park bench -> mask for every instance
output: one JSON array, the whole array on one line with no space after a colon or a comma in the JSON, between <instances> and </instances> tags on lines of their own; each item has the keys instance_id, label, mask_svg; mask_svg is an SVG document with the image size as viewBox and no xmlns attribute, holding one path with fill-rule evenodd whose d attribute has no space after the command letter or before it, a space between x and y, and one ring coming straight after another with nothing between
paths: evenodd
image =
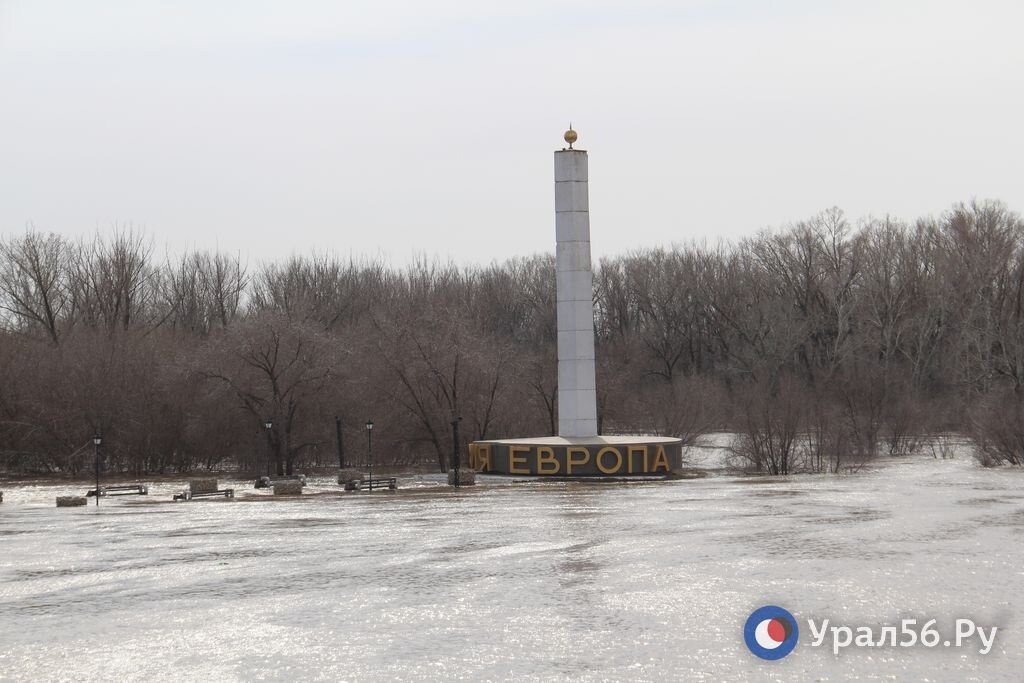
<instances>
[{"instance_id":1,"label":"park bench","mask_svg":"<svg viewBox=\"0 0 1024 683\"><path fill-rule=\"evenodd\" d=\"M174 501L186 501L198 498L219 497L234 498L234 489L219 490L203 492L193 492L186 490L181 493L174 495Z\"/></svg>"},{"instance_id":2,"label":"park bench","mask_svg":"<svg viewBox=\"0 0 1024 683\"><path fill-rule=\"evenodd\" d=\"M345 491L368 490L383 488L393 490L397 489L397 478L375 478L377 479L357 480L350 481L345 484Z\"/></svg>"},{"instance_id":3,"label":"park bench","mask_svg":"<svg viewBox=\"0 0 1024 683\"><path fill-rule=\"evenodd\" d=\"M117 495L148 495L148 486L141 484L134 484L132 485L105 486L98 488L98 494L96 489L88 490L86 494L87 497L94 497L98 495L103 497Z\"/></svg>"},{"instance_id":4,"label":"park bench","mask_svg":"<svg viewBox=\"0 0 1024 683\"><path fill-rule=\"evenodd\" d=\"M303 487L306 487L306 479L305 475L300 474L298 475L264 476L259 477L255 482L254 488L258 489L265 488L273 488L273 486L276 482L287 481L301 481Z\"/></svg>"}]
</instances>

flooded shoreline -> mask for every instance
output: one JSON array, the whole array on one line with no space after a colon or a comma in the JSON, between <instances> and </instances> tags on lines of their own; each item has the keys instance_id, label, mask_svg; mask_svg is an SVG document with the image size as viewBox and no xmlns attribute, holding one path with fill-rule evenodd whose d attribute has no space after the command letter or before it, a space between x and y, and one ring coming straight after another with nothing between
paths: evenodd
<instances>
[{"instance_id":1,"label":"flooded shoreline","mask_svg":"<svg viewBox=\"0 0 1024 683\"><path fill-rule=\"evenodd\" d=\"M555 481L533 486L485 476L477 487L449 490L437 474L402 478L399 493L345 494L327 477L312 477L304 497L276 500L239 479L236 500L162 504L182 482L153 484L150 496L103 499L99 508L55 509L55 485L3 486L5 501L0 508L0 679L38 680L214 676L222 680L606 680L844 680L911 679L1014 680L1021 667L1019 614L1024 607L1024 471L982 469L967 457L948 461L914 457L881 460L875 469L850 476L808 475L759 479L718 472L705 480L597 485ZM763 604L782 604L800 620L829 618L835 623L891 624L910 614L947 622L961 615L1001 628L992 652L890 648L850 649L836 656L803 635L793 654L777 662L758 661L744 646L741 630L746 615Z\"/></svg>"}]
</instances>

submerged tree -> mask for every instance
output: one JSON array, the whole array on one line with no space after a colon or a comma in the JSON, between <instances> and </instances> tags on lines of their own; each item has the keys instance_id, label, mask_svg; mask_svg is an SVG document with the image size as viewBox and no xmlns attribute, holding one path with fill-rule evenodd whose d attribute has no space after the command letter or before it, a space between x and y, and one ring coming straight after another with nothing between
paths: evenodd
<instances>
[{"instance_id":1,"label":"submerged tree","mask_svg":"<svg viewBox=\"0 0 1024 683\"><path fill-rule=\"evenodd\" d=\"M269 452L279 472L319 463L334 438L333 417L340 414L355 461L361 457L355 430L374 418L375 457L379 462L444 468L452 446L451 420L463 417L461 439L553 434L557 429L555 262L551 253L473 268L421 259L405 268L317 253L247 268L237 256L196 251L158 262L150 239L129 226L77 242L31 229L0 240L0 456L11 471L73 472L84 466L84 446L95 428L104 430L108 468L163 472L218 466L257 467ZM736 447L751 469L767 472L848 471L880 454L911 454L930 432L971 432L984 463L1024 463L1018 410L1024 387L1024 222L999 201L955 205L943 215L904 222L889 217L855 223L837 209L731 244L645 249L601 261L594 276L599 431L605 433L649 431L694 440L710 429L743 434Z\"/></svg>"},{"instance_id":2,"label":"submerged tree","mask_svg":"<svg viewBox=\"0 0 1024 683\"><path fill-rule=\"evenodd\" d=\"M317 398L322 395L332 376L333 360L338 350L331 349L322 333L308 325L293 323L279 313L266 312L220 336L210 348L209 367L201 373L210 380L223 383L230 388L240 408L249 414L253 424L260 425L269 418L274 425L266 432L278 474L293 474L296 460L303 451L317 445L316 430L308 424L315 418Z\"/></svg>"}]
</instances>

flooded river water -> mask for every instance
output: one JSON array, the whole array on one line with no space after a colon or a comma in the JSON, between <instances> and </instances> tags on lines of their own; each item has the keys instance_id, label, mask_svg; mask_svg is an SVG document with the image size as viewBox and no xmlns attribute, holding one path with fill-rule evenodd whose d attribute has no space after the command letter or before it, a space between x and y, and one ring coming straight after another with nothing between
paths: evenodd
<instances>
[{"instance_id":1,"label":"flooded river water","mask_svg":"<svg viewBox=\"0 0 1024 683\"><path fill-rule=\"evenodd\" d=\"M434 477L404 477L398 493L343 494L327 479L312 481L303 498L282 500L237 481L238 499L171 503L175 485L156 485L149 496L103 500L100 507L56 509L53 497L85 490L65 485L5 485L0 512L0 679L5 680L376 680L1022 680L1024 592L1024 471L979 469L970 459L936 460L929 456L887 460L859 475L756 479L720 473L703 480L638 484L516 483L497 478L454 492ZM813 647L807 619L878 629L906 618L934 619L945 637L958 617L1000 628L991 652L979 655L977 639L962 647L847 647L836 656L828 645ZM791 655L773 663L755 658L743 643L743 624L751 611L767 603L787 607L798 619L801 640Z\"/></svg>"}]
</instances>

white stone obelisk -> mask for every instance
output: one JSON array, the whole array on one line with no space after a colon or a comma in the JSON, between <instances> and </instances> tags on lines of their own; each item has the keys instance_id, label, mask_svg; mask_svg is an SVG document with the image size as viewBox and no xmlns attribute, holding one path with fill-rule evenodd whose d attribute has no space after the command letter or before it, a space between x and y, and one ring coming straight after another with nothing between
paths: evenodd
<instances>
[{"instance_id":1,"label":"white stone obelisk","mask_svg":"<svg viewBox=\"0 0 1024 683\"><path fill-rule=\"evenodd\" d=\"M578 138L571 128L564 136L569 148L554 152L556 227L556 273L559 437L597 437L594 328L588 190L588 159L586 151L572 149L572 143Z\"/></svg>"}]
</instances>

